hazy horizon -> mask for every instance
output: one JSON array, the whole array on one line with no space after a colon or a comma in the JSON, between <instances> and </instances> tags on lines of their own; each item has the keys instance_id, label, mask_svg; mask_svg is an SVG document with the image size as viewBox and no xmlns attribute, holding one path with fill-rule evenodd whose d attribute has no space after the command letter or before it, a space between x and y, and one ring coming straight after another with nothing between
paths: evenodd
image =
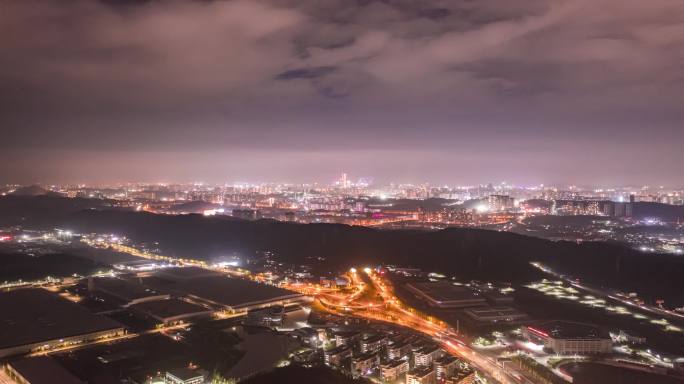
<instances>
[{"instance_id":1,"label":"hazy horizon","mask_svg":"<svg viewBox=\"0 0 684 384\"><path fill-rule=\"evenodd\" d=\"M327 182L342 172L388 182L459 184L504 180L523 184L682 185L684 72L684 2L671 0L635 1L611 0L437 1L250 0L180 1L37 1L5 2L0 19L0 128L0 183L153 181L256 181Z\"/></svg>"}]
</instances>

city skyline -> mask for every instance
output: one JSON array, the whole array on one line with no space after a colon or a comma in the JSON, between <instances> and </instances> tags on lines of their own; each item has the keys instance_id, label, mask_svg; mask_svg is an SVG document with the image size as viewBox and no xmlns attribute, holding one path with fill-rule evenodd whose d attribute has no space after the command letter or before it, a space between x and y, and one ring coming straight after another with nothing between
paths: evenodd
<instances>
[{"instance_id":1,"label":"city skyline","mask_svg":"<svg viewBox=\"0 0 684 384\"><path fill-rule=\"evenodd\" d=\"M203 180L159 180L155 181L147 180L136 180L93 182L74 182L64 181L58 182L6 183L1 186L2 190L37 187L52 191L58 191L62 188L74 187L83 188L131 188L182 187L186 189L193 187L204 188L246 188L269 187L285 188L289 187L336 188L342 192L349 188L351 193L356 190L392 188L415 188L469 190L475 190L479 188L504 191L513 190L523 190L536 191L553 190L569 192L575 191L585 193L605 193L609 192L633 194L644 192L676 192L684 190L684 186L680 185L599 184L583 183L523 183L512 181L489 180L470 183L432 183L427 181L417 182L379 181L374 177L350 175L342 172L335 177L330 176L325 180L311 180L299 182L272 180L227 180L214 182ZM343 181L345 175L347 179Z\"/></svg>"},{"instance_id":2,"label":"city skyline","mask_svg":"<svg viewBox=\"0 0 684 384\"><path fill-rule=\"evenodd\" d=\"M468 183L515 179L518 183L613 184L676 184L684 158L681 149L682 49L681 2L666 0L652 2L532 0L503 5L493 1L415 3L406 1L384 2L227 1L192 2L80 1L11 2L3 6L0 63L0 79L6 91L1 97L0 182L25 183L143 181L239 180L322 181L341 171L372 176L382 182Z\"/></svg>"}]
</instances>

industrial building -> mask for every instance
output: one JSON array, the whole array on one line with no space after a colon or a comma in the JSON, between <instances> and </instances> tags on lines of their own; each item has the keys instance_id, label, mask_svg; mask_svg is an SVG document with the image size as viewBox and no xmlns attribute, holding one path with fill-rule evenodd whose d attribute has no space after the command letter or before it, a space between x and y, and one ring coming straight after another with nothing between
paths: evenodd
<instances>
[{"instance_id":1,"label":"industrial building","mask_svg":"<svg viewBox=\"0 0 684 384\"><path fill-rule=\"evenodd\" d=\"M168 299L145 302L129 306L133 310L143 314L156 320L163 325L171 325L183 322L209 317L213 314L213 311L204 307L178 299Z\"/></svg>"},{"instance_id":2,"label":"industrial building","mask_svg":"<svg viewBox=\"0 0 684 384\"><path fill-rule=\"evenodd\" d=\"M80 379L49 357L34 357L10 362L3 367L7 376L17 384L86 384Z\"/></svg>"},{"instance_id":3,"label":"industrial building","mask_svg":"<svg viewBox=\"0 0 684 384\"><path fill-rule=\"evenodd\" d=\"M46 290L40 289L20 289L12 291L0 293L0 308L13 310L0 310L0 357L23 354L32 352L52 349L58 347L72 345L125 334L124 326L117 322L106 317L93 314L83 307Z\"/></svg>"},{"instance_id":4,"label":"industrial building","mask_svg":"<svg viewBox=\"0 0 684 384\"><path fill-rule=\"evenodd\" d=\"M254 282L249 280L229 277L215 272L194 267L164 269L149 277L143 278L143 284L155 290L170 292L176 296L184 296L191 300L216 309L236 313L246 313L250 310L270 306L295 304L310 302L311 298L305 295L270 285Z\"/></svg>"},{"instance_id":5,"label":"industrial building","mask_svg":"<svg viewBox=\"0 0 684 384\"><path fill-rule=\"evenodd\" d=\"M478 293L466 287L454 285L446 281L438 281L436 282L427 282L409 283L405 286L411 291L427 301L430 306L442 308L460 308L486 305L486 299Z\"/></svg>"},{"instance_id":6,"label":"industrial building","mask_svg":"<svg viewBox=\"0 0 684 384\"><path fill-rule=\"evenodd\" d=\"M533 343L544 346L544 348L558 354L573 354L586 355L593 354L610 353L612 349L612 341L608 334L600 331L598 328L592 325L580 323L559 321L551 321L544 323L532 326L523 327L523 336L528 340Z\"/></svg>"},{"instance_id":7,"label":"industrial building","mask_svg":"<svg viewBox=\"0 0 684 384\"><path fill-rule=\"evenodd\" d=\"M245 320L245 324L259 326L270 327L282 325L285 314L284 306L280 305L276 305L267 307L252 309L247 312L247 317Z\"/></svg>"},{"instance_id":8,"label":"industrial building","mask_svg":"<svg viewBox=\"0 0 684 384\"><path fill-rule=\"evenodd\" d=\"M526 319L529 317L524 313L512 307L507 307L484 307L470 308L464 311L464 313L474 320L481 323L515 323Z\"/></svg>"},{"instance_id":9,"label":"industrial building","mask_svg":"<svg viewBox=\"0 0 684 384\"><path fill-rule=\"evenodd\" d=\"M179 267L177 268L168 268L162 269L156 272L157 276L170 280L177 281L187 281L199 278L203 278L217 276L221 276L221 273L212 270L199 267Z\"/></svg>"},{"instance_id":10,"label":"industrial building","mask_svg":"<svg viewBox=\"0 0 684 384\"><path fill-rule=\"evenodd\" d=\"M102 292L106 294L122 301L124 307L157 300L169 299L170 295L144 286L135 281L131 281L115 277L90 277L88 281L89 290Z\"/></svg>"},{"instance_id":11,"label":"industrial building","mask_svg":"<svg viewBox=\"0 0 684 384\"><path fill-rule=\"evenodd\" d=\"M482 293L483 295L490 305L495 306L508 306L512 305L514 301L514 297L509 294L505 294L495 290L490 290Z\"/></svg>"}]
</instances>

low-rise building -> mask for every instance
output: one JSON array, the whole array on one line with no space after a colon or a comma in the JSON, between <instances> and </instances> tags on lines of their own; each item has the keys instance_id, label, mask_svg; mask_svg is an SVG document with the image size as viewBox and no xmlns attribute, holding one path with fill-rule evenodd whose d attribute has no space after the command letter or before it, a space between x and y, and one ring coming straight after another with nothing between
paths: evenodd
<instances>
[{"instance_id":1,"label":"low-rise building","mask_svg":"<svg viewBox=\"0 0 684 384\"><path fill-rule=\"evenodd\" d=\"M335 334L335 342L336 346L348 345L349 346L353 345L355 342L361 338L362 334L358 332L348 331L350 332L339 332Z\"/></svg>"},{"instance_id":2,"label":"low-rise building","mask_svg":"<svg viewBox=\"0 0 684 384\"><path fill-rule=\"evenodd\" d=\"M433 361L439 358L443 355L442 349L437 346L431 345L422 348L414 353L414 363L416 367L432 367Z\"/></svg>"},{"instance_id":3,"label":"low-rise building","mask_svg":"<svg viewBox=\"0 0 684 384\"><path fill-rule=\"evenodd\" d=\"M437 379L435 370L431 367L420 367L422 368L417 368L411 371L406 374L406 384L437 384Z\"/></svg>"},{"instance_id":4,"label":"low-rise building","mask_svg":"<svg viewBox=\"0 0 684 384\"><path fill-rule=\"evenodd\" d=\"M351 365L351 373L353 377L357 377L367 375L371 373L375 369L379 366L379 358L377 354L369 353L371 354L363 354L352 358Z\"/></svg>"},{"instance_id":5,"label":"low-rise building","mask_svg":"<svg viewBox=\"0 0 684 384\"><path fill-rule=\"evenodd\" d=\"M410 355L412 350L412 346L410 343L402 342L398 342L387 346L387 355L390 360L403 359L407 359Z\"/></svg>"},{"instance_id":6,"label":"low-rise building","mask_svg":"<svg viewBox=\"0 0 684 384\"><path fill-rule=\"evenodd\" d=\"M362 339L359 344L360 344L360 349L362 353L367 353L376 352L383 348L383 347L387 345L388 340L386 336L382 335L375 335L377 336L372 336L368 338Z\"/></svg>"},{"instance_id":7,"label":"low-rise building","mask_svg":"<svg viewBox=\"0 0 684 384\"><path fill-rule=\"evenodd\" d=\"M314 347L318 347L320 342L319 333L317 330L310 327L303 327L293 331L292 335L296 336L302 343Z\"/></svg>"},{"instance_id":8,"label":"low-rise building","mask_svg":"<svg viewBox=\"0 0 684 384\"><path fill-rule=\"evenodd\" d=\"M441 382L452 384L467 384L472 383L475 378L474 372L467 362L463 361L452 356L445 356L435 361L434 366L438 380Z\"/></svg>"},{"instance_id":9,"label":"low-rise building","mask_svg":"<svg viewBox=\"0 0 684 384\"><path fill-rule=\"evenodd\" d=\"M466 372L457 372L455 375L444 380L443 384L474 384L477 377L473 371Z\"/></svg>"},{"instance_id":10,"label":"low-rise building","mask_svg":"<svg viewBox=\"0 0 684 384\"><path fill-rule=\"evenodd\" d=\"M345 359L352 357L352 350L349 346L343 345L334 348L326 351L324 351L324 361L326 365L333 367L340 367Z\"/></svg>"},{"instance_id":11,"label":"low-rise building","mask_svg":"<svg viewBox=\"0 0 684 384\"><path fill-rule=\"evenodd\" d=\"M404 375L409 370L409 366L408 361L404 360L393 360L381 365L381 378L386 381L393 381Z\"/></svg>"},{"instance_id":12,"label":"low-rise building","mask_svg":"<svg viewBox=\"0 0 684 384\"><path fill-rule=\"evenodd\" d=\"M433 361L433 365L435 369L438 380L443 380L451 376L459 369L461 361L453 356L444 356L440 358Z\"/></svg>"}]
</instances>

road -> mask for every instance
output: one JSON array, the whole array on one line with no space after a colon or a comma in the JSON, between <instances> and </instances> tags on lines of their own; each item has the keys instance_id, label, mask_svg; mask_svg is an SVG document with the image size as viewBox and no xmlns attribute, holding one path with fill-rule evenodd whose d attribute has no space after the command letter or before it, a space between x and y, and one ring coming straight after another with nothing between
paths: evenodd
<instances>
[{"instance_id":1,"label":"road","mask_svg":"<svg viewBox=\"0 0 684 384\"><path fill-rule=\"evenodd\" d=\"M370 281L371 288L363 280L358 272L350 272L348 275L352 283L352 293L345 296L338 291L318 290L310 286L301 292L315 293L316 298L326 310L334 314L359 317L372 320L392 323L428 335L440 343L446 351L461 358L469 363L484 374L489 380L505 384L521 383L520 374L516 372L508 372L498 365L493 358L485 356L472 349L462 342L452 328L442 321L420 313L414 309L405 305L394 295L391 285L379 275L369 270L365 271ZM378 294L376 299L370 299L360 300L364 295L369 289L373 289ZM288 288L297 290L296 286Z\"/></svg>"},{"instance_id":2,"label":"road","mask_svg":"<svg viewBox=\"0 0 684 384\"><path fill-rule=\"evenodd\" d=\"M348 273L352 286L352 293L342 293L337 290L313 285L300 285L294 284L283 287L291 290L314 296L327 311L340 315L353 316L396 324L430 336L440 343L445 350L467 361L484 374L490 381L494 381L504 384L516 384L521 382L519 373L510 373L501 367L490 357L485 356L468 347L446 323L422 314L404 304L394 295L390 284L371 270L367 268L363 271L368 278L371 284L364 282L360 272L353 269ZM144 258L178 263L188 266L194 266L210 269L206 263L197 260L179 259L142 252L132 247L114 243L109 243L116 250ZM371 289L378 293L377 297L368 294Z\"/></svg>"},{"instance_id":3,"label":"road","mask_svg":"<svg viewBox=\"0 0 684 384\"><path fill-rule=\"evenodd\" d=\"M445 323L439 320L419 314L414 310L407 307L400 302L394 294L390 284L379 275L375 273L370 273L369 276L373 282L384 301L389 304L391 309L400 313L402 318L406 321L414 324L413 329L429 334L441 341L443 347L450 352L462 358L467 361L490 377L501 383L515 383L519 382L513 375L502 368L490 357L485 356L467 346L458 336L454 330Z\"/></svg>"}]
</instances>

